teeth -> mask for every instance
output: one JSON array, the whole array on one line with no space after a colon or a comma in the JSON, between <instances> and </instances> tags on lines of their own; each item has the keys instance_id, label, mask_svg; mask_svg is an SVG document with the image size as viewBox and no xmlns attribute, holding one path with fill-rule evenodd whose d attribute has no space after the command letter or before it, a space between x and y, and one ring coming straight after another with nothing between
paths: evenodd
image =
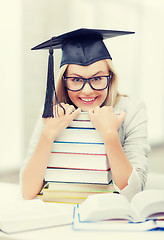
<instances>
[{"instance_id":1,"label":"teeth","mask_svg":"<svg viewBox=\"0 0 164 240\"><path fill-rule=\"evenodd\" d=\"M80 98L84 101L89 102L95 100L95 98Z\"/></svg>"}]
</instances>

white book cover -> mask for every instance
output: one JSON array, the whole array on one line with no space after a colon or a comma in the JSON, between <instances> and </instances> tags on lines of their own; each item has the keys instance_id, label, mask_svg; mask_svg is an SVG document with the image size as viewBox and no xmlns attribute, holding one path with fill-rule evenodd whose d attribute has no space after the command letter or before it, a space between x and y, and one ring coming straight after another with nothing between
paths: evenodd
<instances>
[{"instance_id":1,"label":"white book cover","mask_svg":"<svg viewBox=\"0 0 164 240\"><path fill-rule=\"evenodd\" d=\"M88 128L77 128L79 127L73 128L69 128L68 126L68 128L61 132L61 133L55 140L55 141L70 142L77 142L98 143L103 143L103 139L102 138L96 129Z\"/></svg>"},{"instance_id":2,"label":"white book cover","mask_svg":"<svg viewBox=\"0 0 164 240\"><path fill-rule=\"evenodd\" d=\"M47 168L45 175L45 181L49 182L54 181L58 182L85 183L91 183L104 184L108 184L112 179L111 172L110 170L106 171L92 170L85 170L69 169L51 168Z\"/></svg>"},{"instance_id":3,"label":"white book cover","mask_svg":"<svg viewBox=\"0 0 164 240\"><path fill-rule=\"evenodd\" d=\"M105 148L103 143L97 143L81 142L70 142L54 141L52 149L52 153L55 152L78 153L82 153L99 154L106 154Z\"/></svg>"},{"instance_id":4,"label":"white book cover","mask_svg":"<svg viewBox=\"0 0 164 240\"><path fill-rule=\"evenodd\" d=\"M81 153L83 154L77 153L62 153L59 152L55 153L51 153L51 155L48 163L48 167L65 168L79 169L88 170L109 170L109 166L106 154L95 154Z\"/></svg>"}]
</instances>

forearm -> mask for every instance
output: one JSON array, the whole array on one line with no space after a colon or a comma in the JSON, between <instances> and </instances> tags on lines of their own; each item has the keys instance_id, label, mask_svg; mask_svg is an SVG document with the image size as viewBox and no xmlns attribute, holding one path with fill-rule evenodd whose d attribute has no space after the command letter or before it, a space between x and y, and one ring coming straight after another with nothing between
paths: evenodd
<instances>
[{"instance_id":1,"label":"forearm","mask_svg":"<svg viewBox=\"0 0 164 240\"><path fill-rule=\"evenodd\" d=\"M120 190L127 186L128 182L128 180L132 172L133 168L126 156L122 148L117 132L113 132L106 134L106 136L104 138L104 142L106 150L106 152L108 157L111 170L113 179L115 183Z\"/></svg>"},{"instance_id":2,"label":"forearm","mask_svg":"<svg viewBox=\"0 0 164 240\"><path fill-rule=\"evenodd\" d=\"M26 199L33 199L40 191L43 185L44 176L48 163L52 147L53 141L53 139L49 137L47 133L43 130L42 134L41 135L37 146L32 156L29 160L22 173L22 189L23 197Z\"/></svg>"}]
</instances>

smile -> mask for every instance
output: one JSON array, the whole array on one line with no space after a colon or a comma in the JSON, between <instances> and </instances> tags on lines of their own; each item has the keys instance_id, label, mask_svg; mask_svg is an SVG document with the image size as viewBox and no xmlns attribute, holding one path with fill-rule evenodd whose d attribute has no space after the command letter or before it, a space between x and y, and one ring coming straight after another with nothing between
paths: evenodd
<instances>
[{"instance_id":1,"label":"smile","mask_svg":"<svg viewBox=\"0 0 164 240\"><path fill-rule=\"evenodd\" d=\"M82 102L87 104L91 104L95 101L97 97L89 98L88 98L83 97L79 98Z\"/></svg>"}]
</instances>

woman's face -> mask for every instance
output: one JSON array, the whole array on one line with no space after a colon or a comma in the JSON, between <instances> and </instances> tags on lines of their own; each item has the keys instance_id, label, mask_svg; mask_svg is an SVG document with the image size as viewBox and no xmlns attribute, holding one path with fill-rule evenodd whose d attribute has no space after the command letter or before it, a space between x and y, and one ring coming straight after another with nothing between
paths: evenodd
<instances>
[{"instance_id":1,"label":"woman's face","mask_svg":"<svg viewBox=\"0 0 164 240\"><path fill-rule=\"evenodd\" d=\"M76 91L76 92L68 90L68 95L70 99L77 107L81 108L82 111L88 111L89 109L93 109L97 106L101 106L104 102L106 99L108 92L108 88L98 91L91 88L88 82L87 82L84 87L84 88L79 91ZM88 78L100 76L108 76L109 74L109 69L107 64L105 60L101 60L101 61L96 62L88 66L83 66L72 64L68 65L65 77L76 77L80 78L80 77L84 78Z\"/></svg>"}]
</instances>

